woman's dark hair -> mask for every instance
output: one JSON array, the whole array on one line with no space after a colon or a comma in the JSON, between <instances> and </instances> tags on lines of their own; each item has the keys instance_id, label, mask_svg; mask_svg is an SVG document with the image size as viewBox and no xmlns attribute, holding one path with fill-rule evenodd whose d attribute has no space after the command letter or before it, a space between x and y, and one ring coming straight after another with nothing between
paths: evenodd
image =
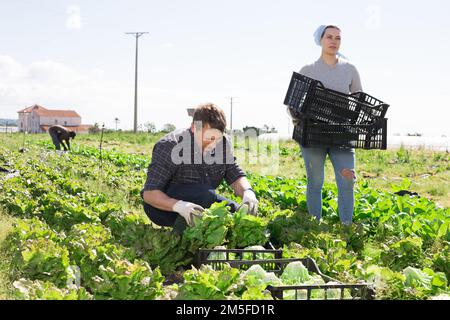
<instances>
[{"instance_id":1,"label":"woman's dark hair","mask_svg":"<svg viewBox=\"0 0 450 320\"><path fill-rule=\"evenodd\" d=\"M341 31L340 28L334 25L327 25L323 31L321 35L321 40L325 34L326 30L332 28L336 29L340 31Z\"/></svg>"},{"instance_id":2,"label":"woman's dark hair","mask_svg":"<svg viewBox=\"0 0 450 320\"><path fill-rule=\"evenodd\" d=\"M226 120L224 112L219 108L215 104L210 103L200 105L195 109L193 118L193 122L200 121L204 124L210 124L211 128L221 130L219 131L224 132L226 127Z\"/></svg>"}]
</instances>

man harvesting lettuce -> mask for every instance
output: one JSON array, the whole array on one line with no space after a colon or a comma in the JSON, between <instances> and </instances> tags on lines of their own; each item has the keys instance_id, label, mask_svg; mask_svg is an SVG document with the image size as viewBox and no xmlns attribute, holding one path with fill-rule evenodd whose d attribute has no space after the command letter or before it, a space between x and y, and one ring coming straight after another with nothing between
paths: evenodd
<instances>
[{"instance_id":1,"label":"man harvesting lettuce","mask_svg":"<svg viewBox=\"0 0 450 320\"><path fill-rule=\"evenodd\" d=\"M70 138L74 139L76 135L76 133L75 132L64 127L59 125L52 125L48 130L49 135L50 133L51 138L56 150L61 150L60 145L62 145L64 149L64 151L70 150Z\"/></svg>"},{"instance_id":2,"label":"man harvesting lettuce","mask_svg":"<svg viewBox=\"0 0 450 320\"><path fill-rule=\"evenodd\" d=\"M216 202L226 201L232 213L238 209L238 204L215 193L216 189L224 178L238 196L242 198L242 204L248 205L249 213L256 215L257 211L258 201L243 171L235 161L231 144L229 140L224 134L226 126L226 120L224 112L213 104L208 103L199 106L195 109L192 123L189 129L177 130L166 135L155 144L152 155L152 160L147 172L147 179L141 193L144 203L144 209L148 217L157 225L174 227L175 232L182 233L186 226L194 224L194 216L201 216L202 211Z\"/></svg>"}]
</instances>

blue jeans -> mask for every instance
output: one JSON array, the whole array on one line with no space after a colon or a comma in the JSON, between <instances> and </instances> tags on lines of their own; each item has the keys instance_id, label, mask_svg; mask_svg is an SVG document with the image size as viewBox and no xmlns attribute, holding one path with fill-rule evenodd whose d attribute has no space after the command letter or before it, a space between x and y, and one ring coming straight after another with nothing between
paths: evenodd
<instances>
[{"instance_id":1,"label":"blue jeans","mask_svg":"<svg viewBox=\"0 0 450 320\"><path fill-rule=\"evenodd\" d=\"M60 141L57 134L56 133L51 131L50 134L51 138L56 150L60 150L61 149L60 146ZM64 146L64 150L66 150L65 146L63 145Z\"/></svg>"},{"instance_id":2,"label":"blue jeans","mask_svg":"<svg viewBox=\"0 0 450 320\"><path fill-rule=\"evenodd\" d=\"M355 154L354 149L344 149L329 147L309 148L300 146L302 151L302 155L304 159L307 175L307 205L309 213L320 220L322 208L322 191L324 180L324 170L326 157L328 153L334 169L338 190L338 210L342 224L351 224L354 207L354 184L356 179L355 170Z\"/></svg>"}]
</instances>

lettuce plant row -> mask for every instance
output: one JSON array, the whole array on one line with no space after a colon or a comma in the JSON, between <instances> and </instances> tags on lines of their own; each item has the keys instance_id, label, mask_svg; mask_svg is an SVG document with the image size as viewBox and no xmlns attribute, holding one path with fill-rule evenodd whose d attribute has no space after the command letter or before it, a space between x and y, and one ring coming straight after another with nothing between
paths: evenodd
<instances>
[{"instance_id":1,"label":"lettuce plant row","mask_svg":"<svg viewBox=\"0 0 450 320\"><path fill-rule=\"evenodd\" d=\"M322 220L318 221L307 214L305 193L306 180L248 174L260 202L260 217L248 216L244 209L232 215L223 204L217 204L207 211L203 219L179 237L168 229L155 227L142 213L139 192L145 178L145 168L150 161L142 156L103 151L101 166L99 151L94 148L80 148L62 156L34 147L27 157L0 146L0 162L11 164L21 174L0 183L0 205L4 211L17 218L15 227L7 241L14 258L12 272L18 298L33 299L162 299L171 290L176 291L172 297L258 299L271 298L260 287L243 282L240 270L226 269L231 283L217 283L217 274L207 268L191 269L197 249L224 246L228 248L242 248L254 245L264 245L269 241L278 248L284 248L284 257L295 258L312 257L323 273L346 283L369 281L376 289L377 298L390 299L427 299L449 295L450 263L450 210L418 196L398 196L394 192L408 187L408 180L388 191L374 190L364 179L356 185L354 224L350 227L342 226L339 221L336 186L327 183L323 190ZM165 286L165 279L181 272L184 282L178 286ZM227 186L221 185L218 191L231 198L238 200ZM120 200L108 193L112 188L128 195ZM232 284L237 281L240 289L231 291ZM204 285L215 290L202 292ZM101 184L111 189L97 188Z\"/></svg>"}]
</instances>

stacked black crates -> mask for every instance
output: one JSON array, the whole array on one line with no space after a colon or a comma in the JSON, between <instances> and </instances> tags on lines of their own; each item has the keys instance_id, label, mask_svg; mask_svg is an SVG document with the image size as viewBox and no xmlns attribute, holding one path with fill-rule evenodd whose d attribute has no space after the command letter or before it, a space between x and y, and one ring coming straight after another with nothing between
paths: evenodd
<instances>
[{"instance_id":1,"label":"stacked black crates","mask_svg":"<svg viewBox=\"0 0 450 320\"><path fill-rule=\"evenodd\" d=\"M291 116L298 121L294 128L293 139L305 147L328 146L347 148L380 149L386 149L387 143L387 120L385 116L389 105L363 92L359 92L348 95L340 92L325 88L321 82L294 72L288 89L284 103L289 109Z\"/></svg>"},{"instance_id":2,"label":"stacked black crates","mask_svg":"<svg viewBox=\"0 0 450 320\"><path fill-rule=\"evenodd\" d=\"M282 274L285 268L289 263L299 261L307 268L310 273L318 275L328 283L324 284L280 285L267 287L274 299L285 299L287 294L291 294L291 298L297 300L312 299L312 292L323 293L323 299L332 299L326 296L329 291L339 292L339 297L336 299L370 300L375 298L375 293L373 289L369 284L364 282L353 284L345 284L322 273L313 259L308 257L302 258L283 258L283 250L274 248L270 242L265 250L253 249L199 249L195 264L197 268L205 264L209 265L216 270L222 270L226 263L234 268L242 270L247 270L254 265L260 265L267 272L272 272L279 277ZM215 254L214 258L210 258L211 254ZM346 291L348 296L344 297ZM219 259L218 254L222 255ZM264 255L263 259L260 255Z\"/></svg>"}]
</instances>

